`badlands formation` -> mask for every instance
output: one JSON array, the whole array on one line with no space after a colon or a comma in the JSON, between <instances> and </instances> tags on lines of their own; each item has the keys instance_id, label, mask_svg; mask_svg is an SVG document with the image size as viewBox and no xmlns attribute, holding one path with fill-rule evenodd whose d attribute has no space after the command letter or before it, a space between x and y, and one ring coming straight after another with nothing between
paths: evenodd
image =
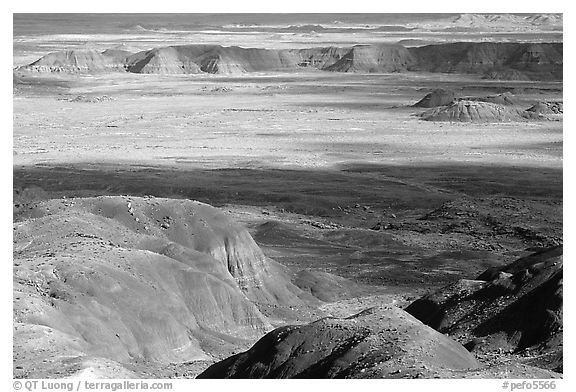
<instances>
[{"instance_id":1,"label":"badlands formation","mask_svg":"<svg viewBox=\"0 0 576 392\"><path fill-rule=\"evenodd\" d=\"M14 288L15 340L21 350L43 336L51 337L49 346L36 351L34 357L16 352L16 366L25 369L44 369L43 373L16 372L21 376L48 377L53 370L62 377L92 361L103 360L124 363L136 358L161 363L207 360L213 355L223 355L270 330L276 316L291 317L290 309L297 307L302 315L315 313L308 305L315 300L291 283L284 268L265 256L246 230L232 222L218 210L203 203L182 200L115 196L107 197L52 200L27 205L23 212L17 214L14 230ZM78 358L70 363L58 355L65 352Z\"/></svg>"},{"instance_id":2,"label":"badlands formation","mask_svg":"<svg viewBox=\"0 0 576 392\"><path fill-rule=\"evenodd\" d=\"M133 54L123 50L108 49L104 51L68 51L51 53L26 66L18 67L22 71L49 72L100 72L123 71L133 73L171 74L196 74L203 73L232 75L250 72L264 72L296 71L305 68L336 72L382 73L412 71L445 73L449 72L483 74L494 79L501 71L508 77L542 80L558 80L562 78L563 45L554 43L530 44L508 43L453 43L407 48L398 44L360 45L349 47L328 47L280 50L236 47L225 47L217 45L190 45L163 47Z\"/></svg>"},{"instance_id":3,"label":"badlands formation","mask_svg":"<svg viewBox=\"0 0 576 392\"><path fill-rule=\"evenodd\" d=\"M334 15L299 16L323 20L277 24L273 15L269 25L224 18L192 29L176 16L159 16L177 24L155 25L144 16L85 15L82 20L34 33L37 23L15 23L15 36L13 162L13 375L19 378L559 378L563 372L563 167L563 65L562 20L560 15L465 15L372 25L372 19L349 25L335 22ZM110 29L110 36L99 35L103 25ZM129 45L113 41L124 36Z\"/></svg>"}]
</instances>

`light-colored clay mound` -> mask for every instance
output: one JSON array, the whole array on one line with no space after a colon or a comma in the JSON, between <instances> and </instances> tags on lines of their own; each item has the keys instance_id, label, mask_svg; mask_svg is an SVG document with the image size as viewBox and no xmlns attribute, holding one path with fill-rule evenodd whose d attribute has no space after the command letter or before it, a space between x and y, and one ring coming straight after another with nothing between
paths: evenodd
<instances>
[{"instance_id":1,"label":"light-colored clay mound","mask_svg":"<svg viewBox=\"0 0 576 392\"><path fill-rule=\"evenodd\" d=\"M522 362L562 373L563 283L562 245L530 255L506 266L487 270L475 280L462 280L419 299L406 308L407 311L428 325L461 341L470 349L481 354L511 352L524 354Z\"/></svg>"},{"instance_id":2,"label":"light-colored clay mound","mask_svg":"<svg viewBox=\"0 0 576 392\"><path fill-rule=\"evenodd\" d=\"M34 369L44 369L47 361L57 368L62 359L53 352L72 353L79 358L95 357L122 363L138 359L167 363L219 358L245 346L273 327L258 308L306 307L305 294L291 283L280 266L265 257L246 230L232 222L218 210L205 204L184 200L120 197L51 200L40 202L18 216L14 225L14 345L20 350L28 350L15 357L21 369L19 374L34 377ZM39 351L24 342L34 326L48 327L44 332L55 345L49 350ZM69 372L81 371L78 365Z\"/></svg>"},{"instance_id":3,"label":"light-colored clay mound","mask_svg":"<svg viewBox=\"0 0 576 392\"><path fill-rule=\"evenodd\" d=\"M124 71L124 65L128 52L115 50L107 50L103 52L99 52L94 50L69 50L66 51L51 53L28 65L23 67L19 67L18 70L41 72L83 73L121 71Z\"/></svg>"},{"instance_id":4,"label":"light-colored clay mound","mask_svg":"<svg viewBox=\"0 0 576 392\"><path fill-rule=\"evenodd\" d=\"M450 105L431 109L421 114L421 118L427 121L471 122L484 122L488 123L514 121L519 121L523 119L522 115L518 109L507 106L485 102L465 100L460 100Z\"/></svg>"},{"instance_id":5,"label":"light-colored clay mound","mask_svg":"<svg viewBox=\"0 0 576 392\"><path fill-rule=\"evenodd\" d=\"M431 108L440 106L444 106L452 104L456 97L454 91L450 90L440 89L435 89L422 98L422 99L413 105L413 107Z\"/></svg>"},{"instance_id":6,"label":"light-colored clay mound","mask_svg":"<svg viewBox=\"0 0 576 392\"><path fill-rule=\"evenodd\" d=\"M326 318L306 325L277 328L261 339L249 350L212 365L197 378L405 378L432 377L436 375L449 375L477 368L478 364L472 355L458 343L426 326L402 310L395 307L379 307L369 309L349 318Z\"/></svg>"}]
</instances>

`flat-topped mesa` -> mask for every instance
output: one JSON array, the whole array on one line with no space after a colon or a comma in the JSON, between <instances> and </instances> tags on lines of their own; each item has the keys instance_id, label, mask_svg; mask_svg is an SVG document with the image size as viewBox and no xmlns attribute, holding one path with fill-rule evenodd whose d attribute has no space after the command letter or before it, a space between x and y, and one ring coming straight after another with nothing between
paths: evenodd
<instances>
[{"instance_id":1,"label":"flat-topped mesa","mask_svg":"<svg viewBox=\"0 0 576 392\"><path fill-rule=\"evenodd\" d=\"M252 72L275 71L293 71L304 68L341 72L390 72L405 71L408 65L412 63L412 57L402 45L368 45L340 48L336 47L284 50L232 47L225 47L214 45L187 45L156 49L143 53L139 53L127 59L127 71L138 73L189 73L238 74Z\"/></svg>"},{"instance_id":2,"label":"flat-topped mesa","mask_svg":"<svg viewBox=\"0 0 576 392\"><path fill-rule=\"evenodd\" d=\"M70 50L51 53L26 66L20 67L17 70L23 70L39 72L87 73L124 71L125 58L131 53L124 51L111 49L101 52L94 50Z\"/></svg>"},{"instance_id":3,"label":"flat-topped mesa","mask_svg":"<svg viewBox=\"0 0 576 392\"><path fill-rule=\"evenodd\" d=\"M485 75L491 78L522 78L538 80L562 80L563 53L562 44L552 43L527 44L523 43L479 43L461 42L457 43L407 48L398 44L359 45L347 47L322 47L303 49L273 49L230 47L215 45L187 45L163 47L131 54L123 50L91 51L67 51L48 54L30 65L18 67L18 71L59 72L85 72L89 73L118 71L136 73L169 74L240 74L254 72L292 72L310 69L334 72L380 73L415 71L449 73L468 73Z\"/></svg>"},{"instance_id":4,"label":"flat-topped mesa","mask_svg":"<svg viewBox=\"0 0 576 392\"><path fill-rule=\"evenodd\" d=\"M128 58L126 67L127 71L134 73L186 74L206 73L217 74L237 74L262 71L286 71L295 69L299 59L296 54L289 51L233 47L224 47L216 45L185 45L160 48L138 53Z\"/></svg>"},{"instance_id":5,"label":"flat-topped mesa","mask_svg":"<svg viewBox=\"0 0 576 392\"><path fill-rule=\"evenodd\" d=\"M344 56L339 61L323 69L328 71L343 72L376 73L385 73L406 71L414 63L414 59L407 49L401 45L359 45L354 47Z\"/></svg>"},{"instance_id":6,"label":"flat-topped mesa","mask_svg":"<svg viewBox=\"0 0 576 392\"><path fill-rule=\"evenodd\" d=\"M515 78L522 78L538 80L562 80L563 58L563 43L530 43L458 42L454 43L409 48L410 53L415 57L416 65L410 69L429 72L485 74L492 78L500 78L507 75L520 74Z\"/></svg>"}]
</instances>

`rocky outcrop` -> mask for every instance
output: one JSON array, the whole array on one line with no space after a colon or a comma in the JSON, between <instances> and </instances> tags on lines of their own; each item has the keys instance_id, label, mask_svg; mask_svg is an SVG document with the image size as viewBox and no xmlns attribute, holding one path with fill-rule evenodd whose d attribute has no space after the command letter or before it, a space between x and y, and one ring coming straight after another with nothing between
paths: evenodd
<instances>
[{"instance_id":1,"label":"rocky outcrop","mask_svg":"<svg viewBox=\"0 0 576 392\"><path fill-rule=\"evenodd\" d=\"M559 116L563 116L563 102L559 101L553 102L539 102L535 104L531 107L526 110L526 115L531 118L545 118Z\"/></svg>"},{"instance_id":2,"label":"rocky outcrop","mask_svg":"<svg viewBox=\"0 0 576 392\"><path fill-rule=\"evenodd\" d=\"M297 64L300 67L324 70L332 66L339 61L351 51L350 47L339 47L331 46L329 47L304 49L292 51L300 58Z\"/></svg>"},{"instance_id":3,"label":"rocky outcrop","mask_svg":"<svg viewBox=\"0 0 576 392\"><path fill-rule=\"evenodd\" d=\"M322 69L327 71L342 72L377 73L404 72L412 65L414 60L406 48L400 45L359 45L354 47L335 63Z\"/></svg>"},{"instance_id":4,"label":"rocky outcrop","mask_svg":"<svg viewBox=\"0 0 576 392\"><path fill-rule=\"evenodd\" d=\"M282 327L271 332L258 341L251 349L213 365L201 374L197 378L414 378L448 374L477 368L478 364L472 355L461 345L426 326L405 312L395 307L380 307L368 309L349 318L325 318L307 325Z\"/></svg>"},{"instance_id":5,"label":"rocky outcrop","mask_svg":"<svg viewBox=\"0 0 576 392\"><path fill-rule=\"evenodd\" d=\"M191 61L179 51L172 47L166 47L138 53L129 57L126 62L126 70L133 73L154 74L196 74L201 72L199 65Z\"/></svg>"},{"instance_id":6,"label":"rocky outcrop","mask_svg":"<svg viewBox=\"0 0 576 392\"><path fill-rule=\"evenodd\" d=\"M483 273L475 280L461 280L417 300L406 308L408 312L426 324L464 343L469 349L479 353L502 352L521 352L525 354L525 362L556 371L562 372L563 280L562 245L535 253L502 267L489 269Z\"/></svg>"}]
</instances>

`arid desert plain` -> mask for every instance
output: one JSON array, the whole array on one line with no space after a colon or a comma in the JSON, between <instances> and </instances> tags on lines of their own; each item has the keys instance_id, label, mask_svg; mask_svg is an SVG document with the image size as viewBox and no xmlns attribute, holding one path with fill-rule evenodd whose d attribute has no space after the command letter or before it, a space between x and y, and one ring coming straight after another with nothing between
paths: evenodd
<instances>
[{"instance_id":1,"label":"arid desert plain","mask_svg":"<svg viewBox=\"0 0 576 392\"><path fill-rule=\"evenodd\" d=\"M494 378L562 378L562 268L563 148L562 15L377 15L256 15L134 15L14 14L13 155L13 357L15 378Z\"/></svg>"}]
</instances>

